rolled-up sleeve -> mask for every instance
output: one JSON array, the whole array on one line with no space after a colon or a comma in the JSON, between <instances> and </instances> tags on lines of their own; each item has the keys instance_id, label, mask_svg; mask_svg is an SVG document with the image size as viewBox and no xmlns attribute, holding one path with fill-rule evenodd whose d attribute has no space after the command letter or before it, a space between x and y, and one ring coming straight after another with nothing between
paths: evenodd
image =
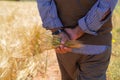
<instances>
[{"instance_id":1,"label":"rolled-up sleeve","mask_svg":"<svg viewBox=\"0 0 120 80\"><path fill-rule=\"evenodd\" d=\"M118 0L98 0L90 10L89 11L83 18L79 19L78 23L81 29L83 30L85 33L92 34L92 35L97 35L97 32L106 21L110 18L113 11ZM108 13L108 15L106 15L107 17L105 17L105 15L108 11L111 11ZM105 17L105 19L102 18Z\"/></svg>"},{"instance_id":2,"label":"rolled-up sleeve","mask_svg":"<svg viewBox=\"0 0 120 80\"><path fill-rule=\"evenodd\" d=\"M56 6L54 0L37 0L38 8L42 21L43 25L44 28L49 29L59 28L63 27L63 26L59 18L58 17Z\"/></svg>"}]
</instances>

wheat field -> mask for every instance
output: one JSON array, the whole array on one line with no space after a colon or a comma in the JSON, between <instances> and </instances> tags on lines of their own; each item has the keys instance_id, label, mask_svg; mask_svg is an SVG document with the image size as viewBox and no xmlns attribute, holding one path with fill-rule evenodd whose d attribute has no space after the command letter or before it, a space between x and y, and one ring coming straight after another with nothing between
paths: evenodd
<instances>
[{"instance_id":1,"label":"wheat field","mask_svg":"<svg viewBox=\"0 0 120 80\"><path fill-rule=\"evenodd\" d=\"M57 61L54 50L48 50L51 49L51 44L49 44L51 40L51 32L46 30L43 28L42 27L42 23L38 13L37 6L36 2L20 2L4 1L0 1L0 80L60 80L60 72L58 66ZM119 35L120 31L120 22L119 24L120 18L120 8L118 5L115 11L114 10L113 21L114 25L113 34L113 52L112 57L109 68L107 72L107 79L110 80L120 80L120 54L120 50L119 52L120 46L120 39Z\"/></svg>"},{"instance_id":2,"label":"wheat field","mask_svg":"<svg viewBox=\"0 0 120 80\"><path fill-rule=\"evenodd\" d=\"M46 48L50 48L51 44L49 44L51 40L46 38L46 36L50 37L51 36L49 31L47 31L41 27L41 20L38 13L36 3L34 2L7 2L1 1L0 4L0 80L32 80L37 74L37 73L41 74L41 79L39 80L42 80L42 78L45 80L46 69L47 63L47 58L49 51L45 52L44 51L48 49ZM53 50L52 52L54 53ZM42 54L43 53L45 54Z\"/></svg>"}]
</instances>

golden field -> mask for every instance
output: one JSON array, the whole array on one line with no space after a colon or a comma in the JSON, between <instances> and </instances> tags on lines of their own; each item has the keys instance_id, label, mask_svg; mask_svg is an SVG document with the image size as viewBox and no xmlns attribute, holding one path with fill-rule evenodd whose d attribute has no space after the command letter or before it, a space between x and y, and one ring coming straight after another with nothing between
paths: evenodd
<instances>
[{"instance_id":1,"label":"golden field","mask_svg":"<svg viewBox=\"0 0 120 80\"><path fill-rule=\"evenodd\" d=\"M45 49L46 50L51 46L50 41L46 39L47 37L45 36L51 36L49 31L47 31L41 27L41 21L37 10L36 3L34 2L30 3L32 2L0 2L0 80L26 80L24 79L30 80L37 75L38 72L41 73L41 79L45 76L47 63L47 57L48 53L40 54L43 53ZM45 43L47 44L44 44Z\"/></svg>"}]
</instances>

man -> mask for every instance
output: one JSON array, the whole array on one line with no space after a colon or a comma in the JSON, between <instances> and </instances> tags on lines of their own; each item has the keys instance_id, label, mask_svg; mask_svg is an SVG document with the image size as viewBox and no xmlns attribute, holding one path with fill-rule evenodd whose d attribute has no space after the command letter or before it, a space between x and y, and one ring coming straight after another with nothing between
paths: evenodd
<instances>
[{"instance_id":1,"label":"man","mask_svg":"<svg viewBox=\"0 0 120 80\"><path fill-rule=\"evenodd\" d=\"M37 0L38 6L38 7L43 24L43 27L47 29L52 31L53 35L59 35L61 38L61 44L56 50L58 61L60 68L62 76L62 80L106 80L106 72L109 62L111 54L111 37L112 39L111 33L112 27L111 16L115 7L117 0ZM79 54L73 53L72 54L72 49L64 46L65 42L71 39L72 40L78 40L82 42L85 46L77 52Z\"/></svg>"}]
</instances>

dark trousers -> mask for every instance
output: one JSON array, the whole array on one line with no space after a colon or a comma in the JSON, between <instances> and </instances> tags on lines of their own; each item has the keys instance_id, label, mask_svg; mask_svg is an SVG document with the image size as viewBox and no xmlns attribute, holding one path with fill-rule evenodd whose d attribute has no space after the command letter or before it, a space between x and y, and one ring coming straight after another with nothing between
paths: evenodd
<instances>
[{"instance_id":1,"label":"dark trousers","mask_svg":"<svg viewBox=\"0 0 120 80\"><path fill-rule=\"evenodd\" d=\"M106 70L107 70L110 59L111 53L111 47L108 47L104 52L98 55L87 55L79 54L71 53L61 54L57 54L57 57L59 65L61 72L62 79L60 80L106 80Z\"/></svg>"}]
</instances>

